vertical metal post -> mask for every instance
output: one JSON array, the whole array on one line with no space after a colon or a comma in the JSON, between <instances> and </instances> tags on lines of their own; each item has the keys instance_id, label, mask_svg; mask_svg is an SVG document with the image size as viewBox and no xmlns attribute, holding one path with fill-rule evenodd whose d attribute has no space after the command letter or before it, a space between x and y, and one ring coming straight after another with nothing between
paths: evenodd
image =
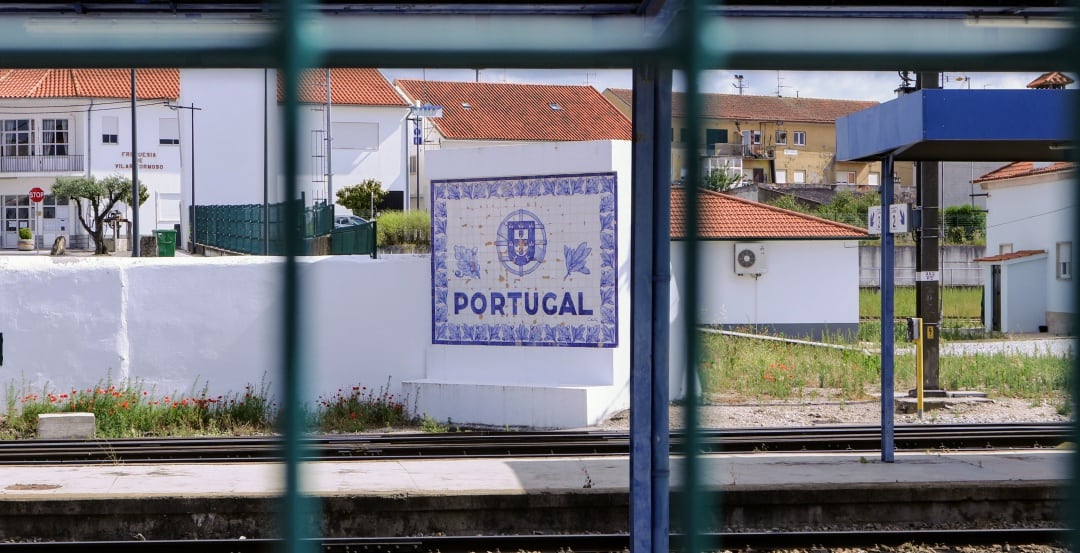
<instances>
[{"instance_id":1,"label":"vertical metal post","mask_svg":"<svg viewBox=\"0 0 1080 553\"><path fill-rule=\"evenodd\" d=\"M698 553L704 549L702 536L703 514L713 512L713 507L707 504L708 492L701 489L701 464L698 456L699 442L699 413L697 368L699 355L697 320L699 289L699 244L698 240L699 218L699 195L698 188L702 181L701 161L698 157L702 147L701 124L702 102L700 97L701 71L704 67L703 53L708 49L702 43L702 27L707 19L702 6L704 0L689 0L683 13L683 32L679 53L684 66L686 85L686 119L691 130L687 144L686 237L685 263L683 268L686 286L679 311L684 314L684 329L686 394L684 427L686 435L685 446L684 475L682 487L682 512L683 530L686 540L684 550L690 553ZM709 544L719 550L720 544Z\"/></svg>"},{"instance_id":2,"label":"vertical metal post","mask_svg":"<svg viewBox=\"0 0 1080 553\"><path fill-rule=\"evenodd\" d=\"M670 122L671 70L650 66L635 68L632 100L633 148L631 223L632 235L632 310L631 333L632 346L631 401L631 550L635 552L667 552L670 521L669 499L668 342L670 337L668 309L670 274Z\"/></svg>"},{"instance_id":3,"label":"vertical metal post","mask_svg":"<svg viewBox=\"0 0 1080 553\"><path fill-rule=\"evenodd\" d=\"M882 162L882 171L883 175L881 191L882 212L881 285L881 461L891 463L894 459L894 289L894 239L889 227L889 208L894 198L893 183L894 161L891 153Z\"/></svg>"},{"instance_id":4,"label":"vertical metal post","mask_svg":"<svg viewBox=\"0 0 1080 553\"><path fill-rule=\"evenodd\" d=\"M921 221L916 234L916 274L939 273L940 235L940 163L919 161L918 165L917 202L921 209ZM937 328L940 322L940 281L916 279L916 317L921 318L925 325ZM932 332L924 336L922 355L924 374L922 381L923 387L933 396L944 395L939 381L939 332ZM940 89L938 72L918 72L917 89Z\"/></svg>"},{"instance_id":5,"label":"vertical metal post","mask_svg":"<svg viewBox=\"0 0 1080 553\"><path fill-rule=\"evenodd\" d=\"M269 103L268 99L269 89L268 85L269 69L264 69L264 89L263 100L264 104L263 131L263 199L262 206L263 228L263 254L268 256L270 252L269 237L269 164L268 153L269 149L268 126L268 117Z\"/></svg>"},{"instance_id":6,"label":"vertical metal post","mask_svg":"<svg viewBox=\"0 0 1080 553\"><path fill-rule=\"evenodd\" d=\"M191 161L191 219L190 223L192 236L192 254L197 250L196 241L196 218L197 210L195 198L196 173L195 154L196 145L195 138L195 115L196 109L192 101L190 108L191 120L191 153L190 157Z\"/></svg>"},{"instance_id":7,"label":"vertical metal post","mask_svg":"<svg viewBox=\"0 0 1080 553\"><path fill-rule=\"evenodd\" d=\"M285 209L284 215L285 254L281 327L282 331L282 362L283 428L285 467L285 486L282 509L282 547L290 553L314 550L313 544L307 541L310 517L314 511L313 500L305 496L301 489L300 462L304 457L302 438L304 430L304 415L302 407L305 385L301 363L304 358L303 337L300 331L305 325L304 314L299 301L300 277L296 256L300 253L302 245L301 218L304 212L295 208L298 189L298 130L299 80L303 69L310 65L310 54L300 37L305 3L301 0L283 0L278 41L284 91L283 164Z\"/></svg>"},{"instance_id":8,"label":"vertical metal post","mask_svg":"<svg viewBox=\"0 0 1080 553\"><path fill-rule=\"evenodd\" d=\"M132 212L131 240L132 238L131 253L132 257L141 257L141 252L139 236L140 232L139 226L140 190L138 175L138 153L136 105L137 101L136 84L136 71L133 67L130 71L132 143L131 148L132 185L132 198L131 202Z\"/></svg>"},{"instance_id":9,"label":"vertical metal post","mask_svg":"<svg viewBox=\"0 0 1080 553\"><path fill-rule=\"evenodd\" d=\"M334 205L332 178L332 119L331 114L332 98L331 75L331 70L328 66L325 71L326 91L326 164L327 196L326 205L329 207ZM332 206L330 215L333 216Z\"/></svg>"}]
</instances>

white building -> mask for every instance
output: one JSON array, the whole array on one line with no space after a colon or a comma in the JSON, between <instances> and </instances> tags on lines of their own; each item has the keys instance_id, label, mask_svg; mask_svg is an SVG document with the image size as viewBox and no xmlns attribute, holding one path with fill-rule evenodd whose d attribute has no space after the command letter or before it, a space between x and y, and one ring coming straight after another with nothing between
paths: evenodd
<instances>
[{"instance_id":1,"label":"white building","mask_svg":"<svg viewBox=\"0 0 1080 553\"><path fill-rule=\"evenodd\" d=\"M50 195L56 177L90 175L99 178L115 174L131 177L133 162L138 164L139 181L148 187L150 197L139 209L140 234L148 235L152 229L173 229L180 221L180 156L177 114L166 106L180 95L177 69L140 69L137 73L137 148L132 147L131 77L129 69L9 69L0 71L0 205L0 248L15 248L18 227L37 229L38 244L46 248L58 236L68 236L71 247L88 247L87 233L77 220L76 206ZM35 209L28 192L37 186L46 192L45 200ZM116 205L126 219L134 218L129 206ZM83 216L89 221L88 209Z\"/></svg>"},{"instance_id":2,"label":"white building","mask_svg":"<svg viewBox=\"0 0 1080 553\"><path fill-rule=\"evenodd\" d=\"M1071 334L1074 312L1073 272L1074 268L1073 234L1077 218L1074 164L1063 162L1015 162L976 179L976 183L986 192L987 218L986 252L991 255L978 259L984 270L984 322L986 330L1006 332L1046 332L1062 335Z\"/></svg>"},{"instance_id":3,"label":"white building","mask_svg":"<svg viewBox=\"0 0 1080 553\"><path fill-rule=\"evenodd\" d=\"M282 92L278 71L271 69L182 69L180 104L191 109L180 110L182 142L186 159L191 159L190 144L194 144L194 162L184 167L184 205L233 205L275 203L283 200L281 127L283 123ZM308 204L328 198L334 203L337 189L371 178L379 180L385 190L404 194L407 185L406 126L409 110L404 100L375 68L337 68L330 70L331 98L326 102L326 70L310 70L300 80L300 190ZM340 215L349 212L338 206ZM329 134L326 111L330 113Z\"/></svg>"}]
</instances>

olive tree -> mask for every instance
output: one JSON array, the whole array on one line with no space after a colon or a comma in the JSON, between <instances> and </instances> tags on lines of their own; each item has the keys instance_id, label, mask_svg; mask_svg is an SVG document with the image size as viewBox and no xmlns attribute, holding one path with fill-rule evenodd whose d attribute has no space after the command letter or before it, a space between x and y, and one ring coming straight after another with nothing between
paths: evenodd
<instances>
[{"instance_id":1,"label":"olive tree","mask_svg":"<svg viewBox=\"0 0 1080 553\"><path fill-rule=\"evenodd\" d=\"M350 210L355 216L374 218L374 208L381 203L387 194L379 180L370 177L358 184L343 187L337 190L336 195L338 204Z\"/></svg>"},{"instance_id":2,"label":"olive tree","mask_svg":"<svg viewBox=\"0 0 1080 553\"><path fill-rule=\"evenodd\" d=\"M704 175L702 187L717 192L727 192L742 180L742 175L735 171L731 170L728 163L725 163L722 168L714 168Z\"/></svg>"},{"instance_id":3,"label":"olive tree","mask_svg":"<svg viewBox=\"0 0 1080 553\"><path fill-rule=\"evenodd\" d=\"M104 239L105 219L118 202L131 205L132 184L130 179L117 175L110 175L99 180L92 176L58 177L52 188L52 194L59 199L73 199L76 207L78 220L94 242L96 254L107 254ZM139 205L143 204L149 197L147 187L140 183L139 188ZM89 224L84 216L84 200L89 211Z\"/></svg>"}]
</instances>

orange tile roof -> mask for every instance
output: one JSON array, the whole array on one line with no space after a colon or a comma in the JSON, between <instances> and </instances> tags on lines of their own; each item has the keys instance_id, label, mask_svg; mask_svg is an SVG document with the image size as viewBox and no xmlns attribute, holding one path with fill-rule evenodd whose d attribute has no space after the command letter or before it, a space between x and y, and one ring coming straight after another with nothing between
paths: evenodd
<instances>
[{"instance_id":1,"label":"orange tile roof","mask_svg":"<svg viewBox=\"0 0 1080 553\"><path fill-rule=\"evenodd\" d=\"M378 70L373 68L331 68L331 104L377 106L407 106L406 102ZM312 103L326 103L325 69L312 69L302 72L299 83L299 94L301 102ZM280 73L278 73L278 100L282 101L284 97L283 81Z\"/></svg>"},{"instance_id":2,"label":"orange tile roof","mask_svg":"<svg viewBox=\"0 0 1080 553\"><path fill-rule=\"evenodd\" d=\"M998 262L1027 257L1047 253L1046 250L1022 250L1019 251L974 259L973 262Z\"/></svg>"},{"instance_id":3,"label":"orange tile roof","mask_svg":"<svg viewBox=\"0 0 1080 553\"><path fill-rule=\"evenodd\" d=\"M698 234L700 238L708 240L761 239L865 239L870 237L865 229L708 190L699 190L699 213ZM686 209L687 189L676 186L671 190L671 235L673 239L685 239Z\"/></svg>"},{"instance_id":4,"label":"orange tile roof","mask_svg":"<svg viewBox=\"0 0 1080 553\"><path fill-rule=\"evenodd\" d=\"M399 80L394 83L411 99L443 106L443 117L430 119L445 138L464 140L566 141L609 140L629 140L631 136L631 123L592 86L581 86Z\"/></svg>"},{"instance_id":5,"label":"orange tile roof","mask_svg":"<svg viewBox=\"0 0 1080 553\"><path fill-rule=\"evenodd\" d=\"M1076 167L1072 162L1056 162L1044 164L1036 167L1036 162L1024 161L1026 162L1014 162L999 168L976 179L972 182L978 183L997 180L1001 180L1048 173L1069 171Z\"/></svg>"},{"instance_id":6,"label":"orange tile roof","mask_svg":"<svg viewBox=\"0 0 1080 553\"><path fill-rule=\"evenodd\" d=\"M738 120L798 122L834 123L837 118L878 105L878 102L826 99L716 94L702 94L702 115L708 118ZM675 92L672 97L672 116L686 116L686 94ZM627 105L631 105L632 95L631 89L607 89L615 96Z\"/></svg>"},{"instance_id":7,"label":"orange tile roof","mask_svg":"<svg viewBox=\"0 0 1080 553\"><path fill-rule=\"evenodd\" d=\"M130 69L0 69L0 98L130 98ZM138 99L178 99L180 89L178 69L155 69L149 68L136 70L136 90Z\"/></svg>"},{"instance_id":8,"label":"orange tile roof","mask_svg":"<svg viewBox=\"0 0 1080 553\"><path fill-rule=\"evenodd\" d=\"M1074 80L1064 74L1055 71L1042 74L1037 78L1026 85L1027 88L1063 88L1069 84L1073 84Z\"/></svg>"}]
</instances>

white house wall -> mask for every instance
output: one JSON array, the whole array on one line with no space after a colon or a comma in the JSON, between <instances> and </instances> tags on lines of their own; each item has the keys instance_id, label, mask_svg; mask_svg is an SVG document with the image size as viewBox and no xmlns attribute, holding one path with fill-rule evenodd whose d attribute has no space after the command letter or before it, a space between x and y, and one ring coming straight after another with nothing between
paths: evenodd
<instances>
[{"instance_id":1,"label":"white house wall","mask_svg":"<svg viewBox=\"0 0 1080 553\"><path fill-rule=\"evenodd\" d=\"M4 337L3 367L6 382L27 390L85 388L112 377L114 383L127 378L161 394L186 393L206 386L211 394L242 393L246 385L280 384L280 281L283 259L262 257L138 259L112 258L57 263L46 256L0 256L7 294L0 296L0 332ZM371 388L390 384L389 392L401 397L401 381L423 376L424 341L430 338L430 296L416 292L428 289L430 277L428 258L419 256L400 256L376 261L363 255L301 259L300 270L306 344L301 365L309 400L360 384Z\"/></svg>"},{"instance_id":2,"label":"white house wall","mask_svg":"<svg viewBox=\"0 0 1080 553\"><path fill-rule=\"evenodd\" d=\"M427 151L425 180L574 174L613 171L617 173L618 253L618 346L614 348L480 346L430 345L428 352L426 378L410 385L418 391L425 410L438 419L459 421L494 420L496 424L547 426L583 426L597 422L628 406L630 299L629 295L630 225L630 143L625 141L598 141L594 142L552 143Z\"/></svg>"},{"instance_id":3,"label":"white house wall","mask_svg":"<svg viewBox=\"0 0 1080 553\"><path fill-rule=\"evenodd\" d=\"M336 191L342 187L355 185L369 178L377 179L386 191L404 191L407 183L407 167L404 155L406 144L405 126L408 108L346 105L332 105L331 118L333 123L359 123L378 126L378 140L374 147L346 147L342 137L331 137L333 147L330 152L334 196L330 202L336 202ZM325 175L314 176L316 165L312 156L313 142L311 129L325 129L325 113L322 105L305 104L300 106L303 124L301 131L302 166L312 176L304 186L309 188L309 197L322 198L326 196ZM337 205L336 209L339 214L349 214L347 209Z\"/></svg>"},{"instance_id":4,"label":"white house wall","mask_svg":"<svg viewBox=\"0 0 1080 553\"><path fill-rule=\"evenodd\" d=\"M1047 268L1046 258L1040 257L1033 259L1022 259L1008 263L1002 272L1002 332L1038 333L1040 326L1046 325L1046 291L1029 283L1045 281Z\"/></svg>"},{"instance_id":5,"label":"white house wall","mask_svg":"<svg viewBox=\"0 0 1080 553\"><path fill-rule=\"evenodd\" d=\"M1045 318L1045 312L1067 314L1074 313L1074 280L1059 280L1055 268L1057 242L1073 242L1073 266L1075 271L1078 244L1072 234L1077 215L1074 173L1053 173L1048 175L1028 177L1010 182L986 182L988 218L987 225L986 256L998 255L1001 244L1012 244L1012 251L1029 250L1044 250L1048 253L1045 261L1039 261L1046 265L1038 281L1029 281L1026 286L1040 292L1045 299L1038 304L1042 306L1040 316ZM986 264L984 275L986 290L986 305L990 305L989 277L990 265ZM1017 287L1011 286L1008 293L1015 293ZM1010 278L1018 278L1015 273Z\"/></svg>"}]
</instances>

